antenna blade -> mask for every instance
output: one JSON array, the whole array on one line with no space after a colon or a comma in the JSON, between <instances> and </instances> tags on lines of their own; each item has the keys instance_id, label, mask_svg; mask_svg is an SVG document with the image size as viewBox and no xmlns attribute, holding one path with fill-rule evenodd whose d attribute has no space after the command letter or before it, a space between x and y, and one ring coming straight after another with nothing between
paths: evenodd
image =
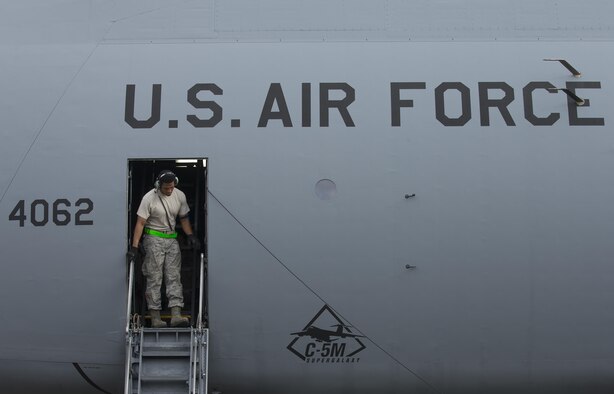
<instances>
[{"instance_id":1,"label":"antenna blade","mask_svg":"<svg viewBox=\"0 0 614 394\"><path fill-rule=\"evenodd\" d=\"M582 74L567 61L564 59L542 59L545 61L554 61L558 62L564 66L567 70L571 72L573 76L578 77L582 76L580 75Z\"/></svg>"}]
</instances>

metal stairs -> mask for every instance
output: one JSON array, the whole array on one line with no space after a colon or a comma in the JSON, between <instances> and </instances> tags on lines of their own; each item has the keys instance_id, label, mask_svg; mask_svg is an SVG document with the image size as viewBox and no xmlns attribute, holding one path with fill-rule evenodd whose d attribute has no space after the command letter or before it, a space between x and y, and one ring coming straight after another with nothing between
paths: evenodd
<instances>
[{"instance_id":1,"label":"metal stairs","mask_svg":"<svg viewBox=\"0 0 614 394\"><path fill-rule=\"evenodd\" d=\"M177 394L181 393L200 394L207 394L207 361L208 329L200 330L191 328L163 329L141 328L135 335L131 353L131 374L129 394Z\"/></svg>"},{"instance_id":2,"label":"metal stairs","mask_svg":"<svg viewBox=\"0 0 614 394\"><path fill-rule=\"evenodd\" d=\"M208 358L209 330L203 326L202 311L204 258L201 253L201 281L199 303L199 312L195 327L187 328L146 328L142 326L140 315L132 313L131 307L134 275L134 261L130 262L129 276L128 305L126 319L126 356L124 390L124 394L208 394Z\"/></svg>"}]
</instances>

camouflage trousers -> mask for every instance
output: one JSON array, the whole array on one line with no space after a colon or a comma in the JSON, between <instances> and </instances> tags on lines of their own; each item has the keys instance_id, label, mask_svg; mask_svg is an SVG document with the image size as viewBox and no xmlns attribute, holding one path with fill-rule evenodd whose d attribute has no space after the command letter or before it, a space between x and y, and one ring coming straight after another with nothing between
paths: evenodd
<instances>
[{"instance_id":1,"label":"camouflage trousers","mask_svg":"<svg viewBox=\"0 0 614 394\"><path fill-rule=\"evenodd\" d=\"M149 310L161 310L161 286L163 278L165 280L166 292L169 304L169 308L176 307L183 307L183 293L180 274L181 264L181 252L178 243L176 239L163 238L145 234L143 240L143 246L146 253L142 268L143 274L146 279L146 289L145 294Z\"/></svg>"}]
</instances>

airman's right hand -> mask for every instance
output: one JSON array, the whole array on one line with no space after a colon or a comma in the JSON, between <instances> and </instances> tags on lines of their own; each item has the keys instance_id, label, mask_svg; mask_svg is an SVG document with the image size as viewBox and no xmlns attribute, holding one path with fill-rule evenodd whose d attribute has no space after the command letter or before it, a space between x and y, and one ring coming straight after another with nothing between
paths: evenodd
<instances>
[{"instance_id":1,"label":"airman's right hand","mask_svg":"<svg viewBox=\"0 0 614 394\"><path fill-rule=\"evenodd\" d=\"M126 253L126 259L128 264L132 261L134 261L138 255L139 251L137 247L131 246L130 250Z\"/></svg>"}]
</instances>

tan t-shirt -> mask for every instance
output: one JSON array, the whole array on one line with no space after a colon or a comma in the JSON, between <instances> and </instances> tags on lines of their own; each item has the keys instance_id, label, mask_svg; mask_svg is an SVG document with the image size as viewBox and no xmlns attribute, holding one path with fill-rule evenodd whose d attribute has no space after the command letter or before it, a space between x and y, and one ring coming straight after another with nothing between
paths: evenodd
<instances>
[{"instance_id":1,"label":"tan t-shirt","mask_svg":"<svg viewBox=\"0 0 614 394\"><path fill-rule=\"evenodd\" d=\"M176 216L183 217L188 214L189 210L185 194L176 187L170 196L165 195L161 192L157 192L153 189L144 195L137 212L138 216L146 220L145 227L158 231L170 231L168 223L170 219L170 224L174 231L176 224ZM165 211L158 196L160 196L168 212L168 219Z\"/></svg>"}]
</instances>

